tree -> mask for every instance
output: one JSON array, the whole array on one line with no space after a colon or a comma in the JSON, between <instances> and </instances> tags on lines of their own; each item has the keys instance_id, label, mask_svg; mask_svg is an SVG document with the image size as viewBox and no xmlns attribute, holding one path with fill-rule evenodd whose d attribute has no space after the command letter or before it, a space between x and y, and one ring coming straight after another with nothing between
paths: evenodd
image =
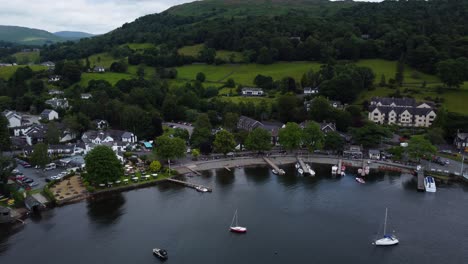
<instances>
[{"instance_id":1,"label":"tree","mask_svg":"<svg viewBox=\"0 0 468 264\"><path fill-rule=\"evenodd\" d=\"M448 59L440 62L437 65L437 71L439 78L440 76L441 81L449 87L458 87L462 84L466 77L465 75L464 68L463 70L464 66L459 60Z\"/></svg>"},{"instance_id":2,"label":"tree","mask_svg":"<svg viewBox=\"0 0 468 264\"><path fill-rule=\"evenodd\" d=\"M213 141L214 150L217 152L223 153L225 155L229 152L233 151L236 145L236 143L232 134L226 130L222 130L217 133L216 132L214 143Z\"/></svg>"},{"instance_id":3,"label":"tree","mask_svg":"<svg viewBox=\"0 0 468 264\"><path fill-rule=\"evenodd\" d=\"M46 137L46 142L49 144L58 144L60 140L60 132L54 122L48 124L47 128Z\"/></svg>"},{"instance_id":4,"label":"tree","mask_svg":"<svg viewBox=\"0 0 468 264\"><path fill-rule=\"evenodd\" d=\"M273 59L272 53L267 47L263 47L259 50L259 54L257 58L257 63L262 64L269 64L273 63L274 60Z\"/></svg>"},{"instance_id":5,"label":"tree","mask_svg":"<svg viewBox=\"0 0 468 264\"><path fill-rule=\"evenodd\" d=\"M224 125L224 126L227 130L232 132L237 126L237 124L239 120L239 115L236 113L230 112L226 112L228 113L225 113L223 121Z\"/></svg>"},{"instance_id":6,"label":"tree","mask_svg":"<svg viewBox=\"0 0 468 264\"><path fill-rule=\"evenodd\" d=\"M61 71L60 74L62 74L64 77L66 79L72 83L74 83L80 81L81 77L81 66L73 62L65 62Z\"/></svg>"},{"instance_id":7,"label":"tree","mask_svg":"<svg viewBox=\"0 0 468 264\"><path fill-rule=\"evenodd\" d=\"M234 79L230 78L227 80L227 81L225 86L229 88L233 88L235 87L235 83Z\"/></svg>"},{"instance_id":8,"label":"tree","mask_svg":"<svg viewBox=\"0 0 468 264\"><path fill-rule=\"evenodd\" d=\"M339 151L343 150L344 142L345 144L343 137L342 139L341 135L336 132L330 132L325 135L324 144L324 149L329 150L335 151Z\"/></svg>"},{"instance_id":9,"label":"tree","mask_svg":"<svg viewBox=\"0 0 468 264\"><path fill-rule=\"evenodd\" d=\"M200 150L196 149L192 149L191 153L192 155L195 160L199 158L198 157L200 156Z\"/></svg>"},{"instance_id":10,"label":"tree","mask_svg":"<svg viewBox=\"0 0 468 264\"><path fill-rule=\"evenodd\" d=\"M0 116L0 154L2 151L9 150L11 146L11 144L10 137L8 129L8 125L9 123L6 117L2 114Z\"/></svg>"},{"instance_id":11,"label":"tree","mask_svg":"<svg viewBox=\"0 0 468 264\"><path fill-rule=\"evenodd\" d=\"M422 136L418 135L419 136L412 136L408 142L407 152L410 157L415 159L419 161L421 157L431 154L435 154L437 150L438 149L429 142L431 141L429 141Z\"/></svg>"},{"instance_id":12,"label":"tree","mask_svg":"<svg viewBox=\"0 0 468 264\"><path fill-rule=\"evenodd\" d=\"M137 72L137 76L141 79L143 79L145 75L145 69L141 64L139 67L138 65Z\"/></svg>"},{"instance_id":13,"label":"tree","mask_svg":"<svg viewBox=\"0 0 468 264\"><path fill-rule=\"evenodd\" d=\"M45 165L49 163L48 150L48 148L46 144L43 143L39 143L34 146L32 155L31 156L31 161L33 164L38 166L42 168L45 168Z\"/></svg>"},{"instance_id":14,"label":"tree","mask_svg":"<svg viewBox=\"0 0 468 264\"><path fill-rule=\"evenodd\" d=\"M184 141L188 141L190 136L188 130L180 128L175 128L173 134L174 137L177 137L183 139Z\"/></svg>"},{"instance_id":15,"label":"tree","mask_svg":"<svg viewBox=\"0 0 468 264\"><path fill-rule=\"evenodd\" d=\"M404 60L403 56L398 60L397 65L397 67L395 75L395 81L397 82L398 86L401 86L403 82L404 78Z\"/></svg>"},{"instance_id":16,"label":"tree","mask_svg":"<svg viewBox=\"0 0 468 264\"><path fill-rule=\"evenodd\" d=\"M391 136L391 131L387 128L376 124L372 122L367 122L363 127L357 128L351 128L351 133L355 142L366 147L372 147L376 146L380 144L383 138L387 138Z\"/></svg>"},{"instance_id":17,"label":"tree","mask_svg":"<svg viewBox=\"0 0 468 264\"><path fill-rule=\"evenodd\" d=\"M293 120L297 117L295 109L298 104L298 101L296 96L295 95L291 95L287 94L289 95L283 95L277 98L278 109L279 119L283 122L285 122Z\"/></svg>"},{"instance_id":18,"label":"tree","mask_svg":"<svg viewBox=\"0 0 468 264\"><path fill-rule=\"evenodd\" d=\"M383 74L382 73L381 78L379 84L380 87L385 87L387 85L385 75Z\"/></svg>"},{"instance_id":19,"label":"tree","mask_svg":"<svg viewBox=\"0 0 468 264\"><path fill-rule=\"evenodd\" d=\"M433 127L429 129L425 135L425 138L431 142L433 144L443 144L445 143L444 136L445 133L443 129L439 127Z\"/></svg>"},{"instance_id":20,"label":"tree","mask_svg":"<svg viewBox=\"0 0 468 264\"><path fill-rule=\"evenodd\" d=\"M156 172L160 171L161 167L161 163L159 161L155 160L156 161L152 161L150 164L149 169L151 172Z\"/></svg>"},{"instance_id":21,"label":"tree","mask_svg":"<svg viewBox=\"0 0 468 264\"><path fill-rule=\"evenodd\" d=\"M5 156L2 155L2 152L0 152L0 186L5 185L8 181L8 177L12 175L11 174L12 170L16 167L16 164L13 158ZM6 193L5 190L2 190L2 193Z\"/></svg>"},{"instance_id":22,"label":"tree","mask_svg":"<svg viewBox=\"0 0 468 264\"><path fill-rule=\"evenodd\" d=\"M312 152L313 151L317 149L321 149L323 146L324 141L324 137L323 133L320 128L320 125L315 122L311 121L309 121L303 130L302 141L303 144L307 146L308 150Z\"/></svg>"},{"instance_id":23,"label":"tree","mask_svg":"<svg viewBox=\"0 0 468 264\"><path fill-rule=\"evenodd\" d=\"M249 133L245 141L245 145L248 150L261 152L262 151L267 151L271 150L272 146L271 141L271 133L268 131L264 129L257 127Z\"/></svg>"},{"instance_id":24,"label":"tree","mask_svg":"<svg viewBox=\"0 0 468 264\"><path fill-rule=\"evenodd\" d=\"M119 73L123 73L127 72L128 65L127 64L124 60L120 60L122 61L113 62L110 67L110 71Z\"/></svg>"},{"instance_id":25,"label":"tree","mask_svg":"<svg viewBox=\"0 0 468 264\"><path fill-rule=\"evenodd\" d=\"M279 142L283 148L284 147L287 150L291 150L298 149L300 146L302 138L302 131L298 124L292 122L288 122L285 127L280 129L279 132Z\"/></svg>"},{"instance_id":26,"label":"tree","mask_svg":"<svg viewBox=\"0 0 468 264\"><path fill-rule=\"evenodd\" d=\"M199 53L199 58L200 60L209 64L210 64L214 63L216 56L216 50L212 48L209 48L205 46L204 47Z\"/></svg>"},{"instance_id":27,"label":"tree","mask_svg":"<svg viewBox=\"0 0 468 264\"><path fill-rule=\"evenodd\" d=\"M157 156L162 159L167 160L169 165L170 170L170 160L184 157L186 152L186 148L184 140L177 138L172 138L163 135L155 139L155 145L154 149Z\"/></svg>"},{"instance_id":28,"label":"tree","mask_svg":"<svg viewBox=\"0 0 468 264\"><path fill-rule=\"evenodd\" d=\"M199 148L202 144L211 142L211 124L208 115L204 113L199 115L195 123L194 124L194 129L190 139L192 147L193 146Z\"/></svg>"},{"instance_id":29,"label":"tree","mask_svg":"<svg viewBox=\"0 0 468 264\"><path fill-rule=\"evenodd\" d=\"M274 88L273 82L273 78L269 76L260 75L260 74L256 76L254 80L254 84L259 87L265 89L269 90Z\"/></svg>"},{"instance_id":30,"label":"tree","mask_svg":"<svg viewBox=\"0 0 468 264\"><path fill-rule=\"evenodd\" d=\"M206 78L205 74L203 72L199 72L198 74L197 72L196 79L196 80L200 82L204 82Z\"/></svg>"},{"instance_id":31,"label":"tree","mask_svg":"<svg viewBox=\"0 0 468 264\"><path fill-rule=\"evenodd\" d=\"M108 182L112 182L118 180L123 174L123 169L122 165L118 159L116 155L112 149L106 146L101 146L94 147L85 157L86 168L87 174L86 179L93 184L104 184Z\"/></svg>"}]
</instances>

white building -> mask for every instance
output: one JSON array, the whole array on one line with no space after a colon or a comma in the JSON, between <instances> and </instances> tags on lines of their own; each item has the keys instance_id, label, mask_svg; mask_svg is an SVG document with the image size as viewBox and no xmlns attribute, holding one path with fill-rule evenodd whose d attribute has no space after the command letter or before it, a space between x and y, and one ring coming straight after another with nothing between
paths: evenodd
<instances>
[{"instance_id":1,"label":"white building","mask_svg":"<svg viewBox=\"0 0 468 264\"><path fill-rule=\"evenodd\" d=\"M263 96L264 93L262 89L260 88L251 88L245 87L247 88L242 88L242 95L245 96Z\"/></svg>"},{"instance_id":2,"label":"white building","mask_svg":"<svg viewBox=\"0 0 468 264\"><path fill-rule=\"evenodd\" d=\"M63 98L63 99L53 97L55 98L50 99L45 101L45 104L50 105L52 108L57 109L66 109L70 106L69 105L67 98Z\"/></svg>"},{"instance_id":3,"label":"white building","mask_svg":"<svg viewBox=\"0 0 468 264\"><path fill-rule=\"evenodd\" d=\"M19 127L23 125L23 116L18 113L14 111L6 110L2 112L4 113L3 114L8 121L9 122L8 127L11 128L15 127Z\"/></svg>"},{"instance_id":4,"label":"white building","mask_svg":"<svg viewBox=\"0 0 468 264\"><path fill-rule=\"evenodd\" d=\"M303 93L305 94L303 95L308 95L317 94L319 93L319 89L318 88L306 87L305 86Z\"/></svg>"},{"instance_id":5,"label":"white building","mask_svg":"<svg viewBox=\"0 0 468 264\"><path fill-rule=\"evenodd\" d=\"M40 114L41 120L46 120L50 121L52 120L59 119L59 114L54 110L48 109L46 109Z\"/></svg>"},{"instance_id":6,"label":"white building","mask_svg":"<svg viewBox=\"0 0 468 264\"><path fill-rule=\"evenodd\" d=\"M370 104L368 118L369 120L379 124L385 124L414 127L427 127L431 126L436 117L436 113L433 107L433 103L429 102L421 103L417 104L415 100L410 98L373 98Z\"/></svg>"},{"instance_id":7,"label":"white building","mask_svg":"<svg viewBox=\"0 0 468 264\"><path fill-rule=\"evenodd\" d=\"M90 99L91 97L92 99L92 95L89 93L84 93L82 94L81 95L81 99L86 100Z\"/></svg>"}]
</instances>

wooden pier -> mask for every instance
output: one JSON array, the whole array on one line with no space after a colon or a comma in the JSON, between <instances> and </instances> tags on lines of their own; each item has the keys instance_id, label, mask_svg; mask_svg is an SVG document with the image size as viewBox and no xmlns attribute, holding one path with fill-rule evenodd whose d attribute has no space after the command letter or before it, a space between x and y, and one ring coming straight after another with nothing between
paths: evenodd
<instances>
[{"instance_id":1,"label":"wooden pier","mask_svg":"<svg viewBox=\"0 0 468 264\"><path fill-rule=\"evenodd\" d=\"M263 158L268 165L273 169L277 171L279 175L283 175L285 174L284 170L281 169L276 165L269 159L265 157L263 157Z\"/></svg>"},{"instance_id":2,"label":"wooden pier","mask_svg":"<svg viewBox=\"0 0 468 264\"><path fill-rule=\"evenodd\" d=\"M419 169L421 170L417 171L417 189L418 191L423 192L425 191L424 176L424 171L423 169Z\"/></svg>"},{"instance_id":3,"label":"wooden pier","mask_svg":"<svg viewBox=\"0 0 468 264\"><path fill-rule=\"evenodd\" d=\"M301 169L302 169L304 174L311 174L308 168L304 162L303 159L297 156L297 158L296 156L298 162L300 165Z\"/></svg>"},{"instance_id":4,"label":"wooden pier","mask_svg":"<svg viewBox=\"0 0 468 264\"><path fill-rule=\"evenodd\" d=\"M196 189L197 187L200 188L205 188L209 191L207 192L212 192L212 188L210 187L205 186L198 184L191 183L183 181L170 178L168 178L167 181L182 185L183 185L190 188Z\"/></svg>"},{"instance_id":5,"label":"wooden pier","mask_svg":"<svg viewBox=\"0 0 468 264\"><path fill-rule=\"evenodd\" d=\"M224 168L228 171L230 172L231 170L229 167L225 166Z\"/></svg>"},{"instance_id":6,"label":"wooden pier","mask_svg":"<svg viewBox=\"0 0 468 264\"><path fill-rule=\"evenodd\" d=\"M199 176L201 176L201 173L193 169L189 166L186 166L187 169L193 173Z\"/></svg>"}]
</instances>

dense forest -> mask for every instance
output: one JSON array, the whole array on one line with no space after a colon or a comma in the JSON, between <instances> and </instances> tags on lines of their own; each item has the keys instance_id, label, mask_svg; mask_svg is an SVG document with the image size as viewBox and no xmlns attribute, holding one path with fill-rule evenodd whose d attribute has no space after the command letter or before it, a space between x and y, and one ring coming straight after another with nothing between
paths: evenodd
<instances>
[{"instance_id":1,"label":"dense forest","mask_svg":"<svg viewBox=\"0 0 468 264\"><path fill-rule=\"evenodd\" d=\"M143 63L153 66L173 66L198 61L213 63L223 63L223 61L214 61L212 56L199 57L195 58L179 55L176 50L183 46L204 43L209 55L210 49L238 51L243 53L249 62L270 63L277 61L310 60L328 62L332 60L355 60L367 58L380 58L392 60L404 59L407 64L427 73L435 73L437 63L449 59L468 57L468 1L385 1L381 3L331 3L324 1L294 1L290 9L284 7L287 1L260 2L255 5L255 12L238 15L226 11L233 8L228 1L219 1L210 0L183 5L161 13L142 17L107 34L75 43L71 42L50 45L41 52L42 60L59 60L84 58L100 52L113 52L129 57L129 64ZM126 49L122 43L154 43L158 48L148 50L142 53ZM253 1L236 1L239 6L248 7ZM187 15L190 6L198 16ZM267 12L270 7L273 11Z\"/></svg>"}]
</instances>

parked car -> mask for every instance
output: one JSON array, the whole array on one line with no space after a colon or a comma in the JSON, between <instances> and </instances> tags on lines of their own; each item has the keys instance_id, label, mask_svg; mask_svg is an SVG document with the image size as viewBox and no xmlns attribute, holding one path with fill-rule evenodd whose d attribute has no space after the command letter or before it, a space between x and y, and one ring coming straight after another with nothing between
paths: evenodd
<instances>
[{"instance_id":1,"label":"parked car","mask_svg":"<svg viewBox=\"0 0 468 264\"><path fill-rule=\"evenodd\" d=\"M30 168L33 166L30 164L25 162L26 163L24 163L21 165L25 168Z\"/></svg>"},{"instance_id":2,"label":"parked car","mask_svg":"<svg viewBox=\"0 0 468 264\"><path fill-rule=\"evenodd\" d=\"M38 185L38 183L36 182L32 182L28 184L29 187L33 187Z\"/></svg>"},{"instance_id":3,"label":"parked car","mask_svg":"<svg viewBox=\"0 0 468 264\"><path fill-rule=\"evenodd\" d=\"M27 184L34 182L34 180L30 178L25 177L22 181L24 183L29 183Z\"/></svg>"}]
</instances>

